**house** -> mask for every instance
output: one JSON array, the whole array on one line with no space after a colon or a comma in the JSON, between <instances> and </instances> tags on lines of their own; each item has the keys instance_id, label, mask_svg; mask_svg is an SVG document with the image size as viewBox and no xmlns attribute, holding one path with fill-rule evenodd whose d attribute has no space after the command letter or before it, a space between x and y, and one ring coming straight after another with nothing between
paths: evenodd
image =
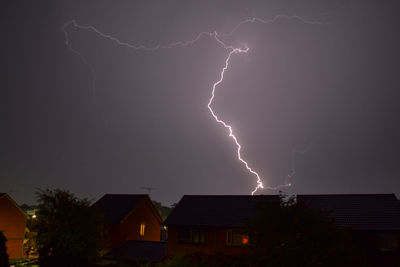
<instances>
[{"instance_id":1,"label":"house","mask_svg":"<svg viewBox=\"0 0 400 267\"><path fill-rule=\"evenodd\" d=\"M341 195L297 195L297 201L301 201L313 208L330 212L336 223L339 227L351 229L354 240L368 262L372 266L400 266L400 201L396 198L395 194L345 194Z\"/></svg>"},{"instance_id":2,"label":"house","mask_svg":"<svg viewBox=\"0 0 400 267\"><path fill-rule=\"evenodd\" d=\"M238 195L234 196L230 195L185 195L179 202L164 223L168 226L167 253L169 257L180 255L193 253L214 254L221 253L234 256L249 252L251 247L251 234L246 227L246 221L257 214L256 204L261 201L278 201L280 196L274 195L259 195L255 196L245 195Z\"/></svg>"},{"instance_id":3,"label":"house","mask_svg":"<svg viewBox=\"0 0 400 267\"><path fill-rule=\"evenodd\" d=\"M23 245L25 232L25 228L27 219L27 215L16 203L8 194L4 193L0 193L0 229L8 240L6 244L7 248L7 252L10 259L20 258L25 257L23 250Z\"/></svg>"},{"instance_id":4,"label":"house","mask_svg":"<svg viewBox=\"0 0 400 267\"><path fill-rule=\"evenodd\" d=\"M106 194L96 202L93 205L94 208L103 214L105 219L108 224L107 235L107 244L110 248L114 248L118 245L125 241L131 240L138 241L149 241L160 242L160 231L162 219L158 211L157 211L148 195L126 194Z\"/></svg>"},{"instance_id":5,"label":"house","mask_svg":"<svg viewBox=\"0 0 400 267\"><path fill-rule=\"evenodd\" d=\"M253 237L251 229L246 229L246 221L258 214L257 204L261 201L278 201L280 197L275 195L239 196L189 196L185 195L180 201L165 222L168 227L167 253L169 257L193 253L212 254L221 253L234 256L246 253L251 250ZM394 194L352 194L350 195L297 195L296 199L317 210L329 211L338 227L350 229L355 243L371 266L400 266L400 202Z\"/></svg>"}]
</instances>

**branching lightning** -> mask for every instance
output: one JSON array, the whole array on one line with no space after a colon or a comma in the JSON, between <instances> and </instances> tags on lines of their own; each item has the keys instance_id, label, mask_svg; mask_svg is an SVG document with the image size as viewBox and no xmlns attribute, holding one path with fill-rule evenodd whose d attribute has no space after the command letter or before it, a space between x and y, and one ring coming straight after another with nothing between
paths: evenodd
<instances>
[{"instance_id":1,"label":"branching lightning","mask_svg":"<svg viewBox=\"0 0 400 267\"><path fill-rule=\"evenodd\" d=\"M313 141L309 141L303 148L299 148L295 147L291 150L291 166L290 173L287 174L286 178L284 183L288 185L289 187L292 184L287 181L291 180L297 173L296 166L296 156L298 155L302 155L308 152L312 149L313 146L316 146L317 143L327 140L333 136L331 135L325 135L327 136L319 137Z\"/></svg>"},{"instance_id":2,"label":"branching lightning","mask_svg":"<svg viewBox=\"0 0 400 267\"><path fill-rule=\"evenodd\" d=\"M291 152L291 166L290 173L287 174L286 178L284 183L288 185L289 186L291 186L291 183L288 181L291 180L295 176L297 172L296 167L296 156L300 154L304 154L308 152L311 148L311 143L308 143L306 147L303 149L293 148Z\"/></svg>"},{"instance_id":3,"label":"branching lightning","mask_svg":"<svg viewBox=\"0 0 400 267\"><path fill-rule=\"evenodd\" d=\"M65 44L71 52L72 52L79 56L85 65L87 65L90 70L92 77L92 86L93 102L96 102L96 79L95 70L94 68L89 62L83 54L79 51L73 48L73 47L70 42L68 32L67 33L66 28L69 24L74 23L72 24L76 27L78 27L78 26L74 20L71 21L67 22L63 25L62 30L64 34L65 40Z\"/></svg>"},{"instance_id":4,"label":"branching lightning","mask_svg":"<svg viewBox=\"0 0 400 267\"><path fill-rule=\"evenodd\" d=\"M214 83L213 84L210 98L207 106L214 120L228 130L228 136L232 138L236 146L237 158L245 167L250 173L256 177L256 188L250 193L254 195L258 189L266 189L275 190L292 185L288 181L296 174L294 163L295 155L299 153L304 154L308 149L299 151L295 149L292 152L292 172L287 176L284 184L273 187L263 185L260 175L250 167L247 161L242 158L241 151L242 147L233 132L232 126L228 124L217 116L211 106L215 97L215 92L218 86L223 82L225 72L228 70L231 57L235 54L247 53L250 49L247 47L241 48L228 45L220 38L224 37L231 36L242 26L249 23L258 23L267 24L272 23L281 18L288 19L294 19L307 24L323 24L317 21L310 21L298 16L278 15L269 20L264 20L260 18L252 18L241 21L228 33L206 32L199 33L194 39L187 41L180 41L168 44L169 45L157 45L149 47L142 45L134 45L120 40L112 35L103 33L95 27L90 25L79 25L74 19L67 22L61 27L65 37L65 44L72 52L79 56L82 60L89 68L92 74L93 79L92 81L93 93L95 97L95 84L96 78L94 68L88 61L81 52L77 50L71 45L68 33L67 28L71 26L78 29L85 30L89 30L94 32L103 38L107 39L116 43L117 45L126 47L135 50L154 51L161 49L170 49L181 46L189 46L194 44L204 36L212 38L222 46L228 53L223 67L220 73L219 80Z\"/></svg>"}]
</instances>

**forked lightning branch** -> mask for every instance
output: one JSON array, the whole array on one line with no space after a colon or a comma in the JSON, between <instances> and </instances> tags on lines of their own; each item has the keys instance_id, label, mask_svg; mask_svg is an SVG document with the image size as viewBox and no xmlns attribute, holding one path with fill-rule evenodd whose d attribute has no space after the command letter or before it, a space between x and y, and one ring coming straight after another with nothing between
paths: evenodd
<instances>
[{"instance_id":1,"label":"forked lightning branch","mask_svg":"<svg viewBox=\"0 0 400 267\"><path fill-rule=\"evenodd\" d=\"M265 20L258 18L253 18L244 20L237 24L229 33L205 32L199 33L194 39L187 41L180 41L165 45L158 45L151 47L140 45L135 45L121 41L112 35L103 33L95 27L90 25L81 25L76 22L76 20L72 20L65 23L62 28L65 36L65 44L73 53L77 54L90 69L93 76L92 85L95 91L95 85L96 77L94 69L81 52L72 47L68 32L68 27L72 26L78 29L85 30L90 30L102 37L110 40L121 46L137 50L153 51L161 49L170 49L175 47L192 45L204 36L212 38L221 45L224 50L228 52L224 65L220 73L219 80L213 83L213 86L211 92L211 96L207 105L211 115L215 121L223 126L227 131L228 136L233 140L236 147L236 155L238 160L246 169L250 173L256 178L256 184L255 189L250 193L254 195L258 189L265 189L276 190L283 187L292 186L286 180L284 184L276 186L264 186L261 177L258 172L251 168L246 160L242 157L241 152L242 147L234 133L231 125L219 118L212 108L213 101L215 97L215 93L218 87L224 81L224 75L229 68L229 64L231 57L235 54L247 53L250 49L247 47L235 47L227 44L223 41L223 37L230 36L234 34L242 25L249 23L260 23L265 24L272 23L282 18L285 19L294 19L306 24L322 24L319 22L306 20L302 17L296 16L279 15L269 20Z\"/></svg>"}]
</instances>

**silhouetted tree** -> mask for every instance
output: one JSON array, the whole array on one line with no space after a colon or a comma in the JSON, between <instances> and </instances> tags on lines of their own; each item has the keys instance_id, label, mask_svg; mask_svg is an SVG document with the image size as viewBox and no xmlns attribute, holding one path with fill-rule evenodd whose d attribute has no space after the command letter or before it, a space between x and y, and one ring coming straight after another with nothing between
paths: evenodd
<instances>
[{"instance_id":1,"label":"silhouetted tree","mask_svg":"<svg viewBox=\"0 0 400 267\"><path fill-rule=\"evenodd\" d=\"M90 202L86 199L78 199L70 192L59 189L51 190L47 189L37 191L38 206L36 227L37 233L37 242L40 262L41 266L89 266L95 263L98 258L101 251L101 240L103 223L100 215L95 210L90 207Z\"/></svg>"},{"instance_id":2,"label":"silhouetted tree","mask_svg":"<svg viewBox=\"0 0 400 267\"><path fill-rule=\"evenodd\" d=\"M0 229L0 267L8 267L9 265L8 259L9 257L7 253L6 240L7 242L7 240L2 231Z\"/></svg>"},{"instance_id":3,"label":"silhouetted tree","mask_svg":"<svg viewBox=\"0 0 400 267\"><path fill-rule=\"evenodd\" d=\"M161 202L153 201L152 201L154 205L159 212L163 220L165 220L171 212L174 209L171 207L163 206Z\"/></svg>"},{"instance_id":4,"label":"silhouetted tree","mask_svg":"<svg viewBox=\"0 0 400 267\"><path fill-rule=\"evenodd\" d=\"M254 238L255 242L254 251L250 261L252 266L359 266L360 260L358 252L352 241L351 235L348 231L338 228L327 212L312 209L304 203L295 201L293 197L288 198L282 194L279 201L266 201L259 204L259 215L253 219L249 221L249 228L254 230Z\"/></svg>"}]
</instances>

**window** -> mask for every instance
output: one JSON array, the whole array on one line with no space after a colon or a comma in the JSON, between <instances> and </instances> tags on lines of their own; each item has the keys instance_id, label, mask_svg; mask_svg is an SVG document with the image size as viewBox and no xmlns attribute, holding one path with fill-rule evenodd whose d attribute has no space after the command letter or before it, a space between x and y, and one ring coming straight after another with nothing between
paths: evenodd
<instances>
[{"instance_id":1,"label":"window","mask_svg":"<svg viewBox=\"0 0 400 267\"><path fill-rule=\"evenodd\" d=\"M233 229L234 230L227 230L227 237L226 241L227 245L240 246L247 246L251 244L250 241L250 234L247 232L246 231Z\"/></svg>"},{"instance_id":2,"label":"window","mask_svg":"<svg viewBox=\"0 0 400 267\"><path fill-rule=\"evenodd\" d=\"M190 243L201 244L205 243L205 229L191 228L181 228L183 229L179 229L178 236L179 242L182 243Z\"/></svg>"},{"instance_id":3,"label":"window","mask_svg":"<svg viewBox=\"0 0 400 267\"><path fill-rule=\"evenodd\" d=\"M141 223L140 228L140 236L144 236L145 232L145 223Z\"/></svg>"}]
</instances>

